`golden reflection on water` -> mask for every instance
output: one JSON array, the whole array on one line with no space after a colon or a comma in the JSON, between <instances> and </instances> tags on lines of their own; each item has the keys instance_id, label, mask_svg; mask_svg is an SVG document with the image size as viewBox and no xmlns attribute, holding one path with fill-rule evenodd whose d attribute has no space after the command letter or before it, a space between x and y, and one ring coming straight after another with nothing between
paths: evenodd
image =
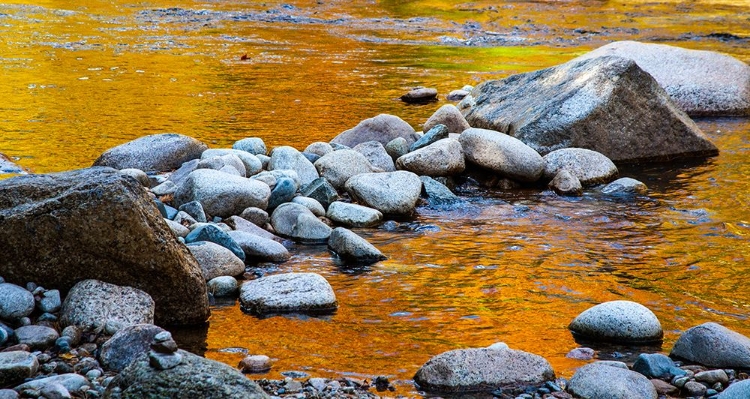
<instances>
[{"instance_id":1,"label":"golden reflection on water","mask_svg":"<svg viewBox=\"0 0 750 399\"><path fill-rule=\"evenodd\" d=\"M480 1L463 4L445 1L325 2L315 5L293 0L286 8L279 2L175 2L125 3L87 0L72 4L50 1L0 3L0 152L20 158L19 164L41 173L88 166L105 149L146 134L170 131L191 135L219 148L246 136L261 136L269 146L289 144L301 149L313 141L329 139L367 117L382 113L397 114L417 128L441 105L407 106L396 99L409 87L426 84L444 93L468 84L561 63L612 39L659 40L692 48L718 50L750 61L750 8L746 1L665 2L613 1L508 2ZM210 321L206 356L235 365L242 355L220 351L237 346L278 359L269 377L277 378L280 371L297 369L321 376L386 374L407 381L429 357L452 348L489 345L498 341L545 356L560 375L570 376L581 363L563 356L577 346L566 327L574 316L594 304L613 299L631 299L652 308L665 328L665 352L683 329L712 320L748 335L749 290L743 282L750 262L748 198L750 124L747 119L700 120L700 124L722 151L720 156L700 164L651 166L624 172L644 180L652 190L648 197L624 203L590 196L572 201L536 191L481 194L460 210L442 213L423 209L414 224L398 233L361 229L390 259L369 268L351 271L339 268L324 248L306 248L271 272L314 271L323 274L335 288L341 308L333 315L321 318L275 317L260 319L242 314L237 305L215 308ZM477 44L477 31L514 45L483 47L437 45L441 42ZM292 23L282 18L291 15L305 22Z\"/></svg>"}]
</instances>

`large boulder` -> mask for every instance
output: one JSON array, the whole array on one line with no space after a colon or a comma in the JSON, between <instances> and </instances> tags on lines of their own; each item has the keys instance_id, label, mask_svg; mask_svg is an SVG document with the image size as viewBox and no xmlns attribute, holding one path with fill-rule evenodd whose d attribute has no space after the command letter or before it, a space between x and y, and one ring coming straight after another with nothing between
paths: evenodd
<instances>
[{"instance_id":1,"label":"large boulder","mask_svg":"<svg viewBox=\"0 0 750 399\"><path fill-rule=\"evenodd\" d=\"M255 382L250 380L237 370L225 364L198 356L182 350L177 351L182 357L182 361L174 367L163 370L159 370L150 366L148 356L144 354L140 356L111 381L104 394L104 398L117 399L129 399L153 397L172 398L235 399L244 399L269 398Z\"/></svg>"},{"instance_id":2,"label":"large boulder","mask_svg":"<svg viewBox=\"0 0 750 399\"><path fill-rule=\"evenodd\" d=\"M718 399L746 399L750 397L750 380L745 380L741 381L738 381L732 384L719 394Z\"/></svg>"},{"instance_id":3,"label":"large boulder","mask_svg":"<svg viewBox=\"0 0 750 399\"><path fill-rule=\"evenodd\" d=\"M3 276L7 281L23 284L29 281L42 281L48 287L69 290L78 280L93 279L140 289L151 295L156 305L156 321L165 324L192 324L205 322L209 314L207 293L200 267L185 246L179 243L143 187L131 178L124 176L114 169L97 167L55 174L22 176L0 181L0 249L0 262Z\"/></svg>"},{"instance_id":4,"label":"large boulder","mask_svg":"<svg viewBox=\"0 0 750 399\"><path fill-rule=\"evenodd\" d=\"M306 186L319 177L318 173L315 167L304 155L294 148L289 146L276 147L272 151L268 166L268 171L279 170L294 170L297 174L299 178L299 185Z\"/></svg>"},{"instance_id":5,"label":"large boulder","mask_svg":"<svg viewBox=\"0 0 750 399\"><path fill-rule=\"evenodd\" d=\"M270 187L264 183L259 181L225 173L210 169L199 169L192 172L176 192L174 198L174 204L178 206L193 201L200 202L206 214L212 216L227 217L241 214L243 210L249 207L257 207L263 209L267 207L271 192Z\"/></svg>"},{"instance_id":6,"label":"large boulder","mask_svg":"<svg viewBox=\"0 0 750 399\"><path fill-rule=\"evenodd\" d=\"M475 128L471 128L463 132L459 137L465 158L470 162L505 177L524 182L535 182L541 177L545 166L542 156L532 148L515 138L497 131Z\"/></svg>"},{"instance_id":7,"label":"large boulder","mask_svg":"<svg viewBox=\"0 0 750 399\"><path fill-rule=\"evenodd\" d=\"M467 121L474 127L495 130L506 133L522 141L543 155L558 149L572 147L585 148L600 152L616 162L627 162L674 159L674 158L717 155L718 151L689 117L672 102L667 94L650 75L639 68L634 61L619 57L608 56L585 60L576 60L548 69L512 76L502 80L483 82L472 91L473 105L464 111Z\"/></svg>"},{"instance_id":8,"label":"large boulder","mask_svg":"<svg viewBox=\"0 0 750 399\"><path fill-rule=\"evenodd\" d=\"M315 162L315 166L319 174L338 190L342 190L345 184L348 179L359 174L373 172L372 166L367 158L361 153L357 151L344 149L326 154Z\"/></svg>"},{"instance_id":9,"label":"large boulder","mask_svg":"<svg viewBox=\"0 0 750 399\"><path fill-rule=\"evenodd\" d=\"M326 243L331 232L331 228L321 221L305 206L295 203L284 203L275 209L271 217L271 224L276 232L281 235L303 243Z\"/></svg>"},{"instance_id":10,"label":"large boulder","mask_svg":"<svg viewBox=\"0 0 750 399\"><path fill-rule=\"evenodd\" d=\"M63 303L60 318L61 326L75 325L85 330L89 329L94 330L104 326L109 322L114 322L123 327L138 324L152 324L154 320L154 303L152 299L146 292L130 287L123 287L91 279L79 282L70 290Z\"/></svg>"},{"instance_id":11,"label":"large boulder","mask_svg":"<svg viewBox=\"0 0 750 399\"><path fill-rule=\"evenodd\" d=\"M419 175L436 176L450 176L459 174L464 171L465 167L464 155L461 143L457 140L452 138L446 138L406 154L398 158L396 163L398 168L408 170Z\"/></svg>"},{"instance_id":12,"label":"large boulder","mask_svg":"<svg viewBox=\"0 0 750 399\"><path fill-rule=\"evenodd\" d=\"M407 123L400 118L392 115L384 114L361 121L357 126L341 133L331 140L331 143L340 144L349 147L353 147L361 143L371 141L377 141L385 146L392 140L398 137L404 138L410 146L414 142L419 138L413 128Z\"/></svg>"},{"instance_id":13,"label":"large boulder","mask_svg":"<svg viewBox=\"0 0 750 399\"><path fill-rule=\"evenodd\" d=\"M170 171L178 168L185 162L199 158L207 148L205 144L193 138L178 134L169 133L144 136L112 148L106 151L94 162L93 166L106 166L118 169L124 169L133 168L148 172L154 171L159 172Z\"/></svg>"},{"instance_id":14,"label":"large boulder","mask_svg":"<svg viewBox=\"0 0 750 399\"><path fill-rule=\"evenodd\" d=\"M412 172L404 171L396 171L397 172L374 173L360 174L349 179L344 187L350 195L367 206L378 210L385 215L404 216L411 215L414 211L421 192L422 184L418 176Z\"/></svg>"},{"instance_id":15,"label":"large boulder","mask_svg":"<svg viewBox=\"0 0 750 399\"><path fill-rule=\"evenodd\" d=\"M578 58L587 59L605 56L616 56L631 59L637 63L639 67L650 74L666 91L677 106L690 115L696 116L719 115L750 115L750 66L739 60L727 55L711 51L692 50L661 44L643 43L632 41L621 41L607 44Z\"/></svg>"},{"instance_id":16,"label":"large boulder","mask_svg":"<svg viewBox=\"0 0 750 399\"><path fill-rule=\"evenodd\" d=\"M108 340L102 344L99 353L99 359L101 364L105 369L118 372L123 370L141 355L148 352L155 336L160 333L165 332L163 328L150 324L137 324L123 328L118 331Z\"/></svg>"},{"instance_id":17,"label":"large boulder","mask_svg":"<svg viewBox=\"0 0 750 399\"><path fill-rule=\"evenodd\" d=\"M452 350L433 357L418 370L414 378L415 383L422 389L430 392L443 393L464 393L488 391L492 391L498 388L521 388L534 385L540 385L549 380L554 380L555 374L549 362L540 356L522 351L505 348L473 348L467 349Z\"/></svg>"},{"instance_id":18,"label":"large boulder","mask_svg":"<svg viewBox=\"0 0 750 399\"><path fill-rule=\"evenodd\" d=\"M224 247L215 243L207 241L198 241L187 245L188 248L195 258L200 266L205 280L208 281L216 277L223 276L238 276L245 272L245 263L231 251Z\"/></svg>"},{"instance_id":19,"label":"large boulder","mask_svg":"<svg viewBox=\"0 0 750 399\"><path fill-rule=\"evenodd\" d=\"M240 288L240 303L243 310L250 313L259 314L299 312L310 313L326 313L337 309L336 295L327 280L318 274L312 273L287 273L268 276L245 282Z\"/></svg>"},{"instance_id":20,"label":"large boulder","mask_svg":"<svg viewBox=\"0 0 750 399\"><path fill-rule=\"evenodd\" d=\"M631 371L626 368L614 367L603 362L595 362L582 367L576 372L569 382L568 391L577 397L586 398L631 399L654 399L658 397L656 389L649 379L639 373Z\"/></svg>"},{"instance_id":21,"label":"large boulder","mask_svg":"<svg viewBox=\"0 0 750 399\"><path fill-rule=\"evenodd\" d=\"M551 180L562 170L566 170L578 179L581 185L588 186L607 183L616 178L618 174L618 170L614 163L608 158L602 154L591 150L579 148L565 148L550 152L543 157L545 161L545 167L543 177L547 180Z\"/></svg>"},{"instance_id":22,"label":"large boulder","mask_svg":"<svg viewBox=\"0 0 750 399\"><path fill-rule=\"evenodd\" d=\"M660 322L651 310L642 305L635 302L619 300L601 303L586 310L579 315L570 323L569 328L576 337L591 340L619 343L646 343L662 341L663 333Z\"/></svg>"},{"instance_id":23,"label":"large boulder","mask_svg":"<svg viewBox=\"0 0 750 399\"><path fill-rule=\"evenodd\" d=\"M683 359L710 367L721 368L731 368L750 369L750 338L729 329L717 323L708 322L689 329L680 335L669 356Z\"/></svg>"}]
</instances>

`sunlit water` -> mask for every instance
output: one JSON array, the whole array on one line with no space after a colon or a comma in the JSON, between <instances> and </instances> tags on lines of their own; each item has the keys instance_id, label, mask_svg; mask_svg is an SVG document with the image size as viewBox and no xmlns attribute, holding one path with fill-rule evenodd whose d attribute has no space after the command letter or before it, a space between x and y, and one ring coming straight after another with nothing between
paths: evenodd
<instances>
[{"instance_id":1,"label":"sunlit water","mask_svg":"<svg viewBox=\"0 0 750 399\"><path fill-rule=\"evenodd\" d=\"M103 150L143 135L171 131L194 136L218 148L247 136L261 136L269 146L288 144L302 149L310 142L329 139L365 118L384 112L400 116L417 128L443 103L411 107L396 100L407 88L418 85L436 87L442 94L465 85L557 64L612 40L634 39L721 51L750 62L750 4L744 1L670 2L472 2L458 5L451 1L311 2L115 2L87 0L72 4L41 0L30 6L15 2L0 4L0 150L35 172L53 172L88 166ZM205 356L235 365L243 355L227 348L240 348L277 359L269 378L278 378L284 370L300 370L316 376L373 376L383 374L401 381L399 391L411 393L408 381L428 358L449 349L489 345L497 341L547 357L559 375L569 376L582 362L564 358L576 346L566 326L582 310L606 300L627 299L643 303L657 314L666 332L662 350L668 352L680 331L706 321L716 321L749 336L750 290L744 278L750 268L750 193L750 119L724 118L697 121L722 153L704 162L645 166L620 170L621 174L638 178L650 185L649 195L628 200L603 199L593 189L577 199L561 198L542 190L460 192L468 204L453 210L420 209L417 218L393 231L377 229L358 230L390 258L373 266L351 270L339 267L324 247L297 247L291 261L260 272L314 271L325 276L334 287L341 307L328 317L274 317L259 319L242 313L236 303L214 307L207 333ZM601 357L637 352L637 348L602 348Z\"/></svg>"}]
</instances>

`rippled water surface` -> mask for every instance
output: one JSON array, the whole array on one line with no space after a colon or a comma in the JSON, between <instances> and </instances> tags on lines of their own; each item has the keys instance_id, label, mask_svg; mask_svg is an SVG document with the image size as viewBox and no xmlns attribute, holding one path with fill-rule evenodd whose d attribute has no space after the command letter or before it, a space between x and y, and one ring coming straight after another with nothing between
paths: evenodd
<instances>
[{"instance_id":1,"label":"rippled water surface","mask_svg":"<svg viewBox=\"0 0 750 399\"><path fill-rule=\"evenodd\" d=\"M677 2L549 1L433 1L305 2L171 1L117 2L85 0L73 3L49 1L0 3L0 150L35 172L53 172L88 166L103 150L143 135L171 131L194 136L218 148L248 136L262 137L269 146L289 144L301 149L312 141L327 140L365 118L384 112L400 116L417 128L443 103L407 107L396 98L415 84L436 87L442 93L470 84L558 64L609 41L629 39L659 42L728 53L746 62L750 61L750 3L744 0ZM321 376L384 374L406 382L427 358L449 349L488 345L498 341L547 357L559 375L569 376L580 363L563 357L575 344L566 326L580 311L605 300L626 299L643 303L655 312L664 326L666 352L682 330L712 320L749 335L750 291L744 279L750 269L750 193L750 121L746 118L723 118L697 121L722 152L706 162L645 166L620 170L621 174L641 179L651 187L649 195L626 201L601 198L592 190L579 199L560 198L546 191L464 191L467 206L451 210L420 209L418 218L391 231L380 229L359 230L390 258L371 267L351 270L338 267L324 247L297 248L292 261L261 272L313 271L324 275L335 289L341 307L334 315L319 318L275 317L260 319L243 314L235 303L214 307L207 333L206 356L235 365L243 355L226 348L240 348L277 359L270 378L285 370L299 370ZM400 392L412 392L407 382L400 383Z\"/></svg>"}]
</instances>

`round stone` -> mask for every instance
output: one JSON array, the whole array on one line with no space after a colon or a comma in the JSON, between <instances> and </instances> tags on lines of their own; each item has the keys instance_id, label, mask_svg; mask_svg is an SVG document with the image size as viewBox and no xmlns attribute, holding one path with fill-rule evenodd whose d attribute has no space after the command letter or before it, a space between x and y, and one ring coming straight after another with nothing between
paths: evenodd
<instances>
[{"instance_id":1,"label":"round stone","mask_svg":"<svg viewBox=\"0 0 750 399\"><path fill-rule=\"evenodd\" d=\"M239 366L240 370L244 373L260 373L267 372L271 367L271 361L269 357L264 355L249 355L244 358L240 361Z\"/></svg>"},{"instance_id":2,"label":"round stone","mask_svg":"<svg viewBox=\"0 0 750 399\"><path fill-rule=\"evenodd\" d=\"M654 313L644 306L630 301L611 301L600 304L588 309L575 318L568 327L576 337L600 341L623 343L640 343L657 342L662 339L663 333L660 323Z\"/></svg>"},{"instance_id":3,"label":"round stone","mask_svg":"<svg viewBox=\"0 0 750 399\"><path fill-rule=\"evenodd\" d=\"M33 312L35 305L35 301L32 293L21 287L13 284L3 283L0 286L0 319L14 321L27 316Z\"/></svg>"}]
</instances>

